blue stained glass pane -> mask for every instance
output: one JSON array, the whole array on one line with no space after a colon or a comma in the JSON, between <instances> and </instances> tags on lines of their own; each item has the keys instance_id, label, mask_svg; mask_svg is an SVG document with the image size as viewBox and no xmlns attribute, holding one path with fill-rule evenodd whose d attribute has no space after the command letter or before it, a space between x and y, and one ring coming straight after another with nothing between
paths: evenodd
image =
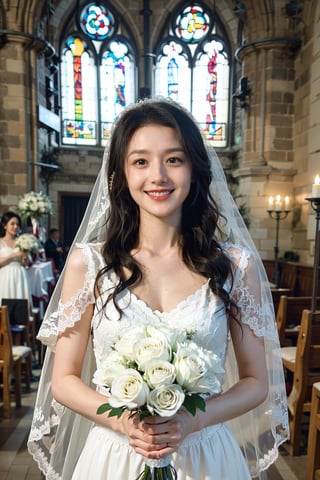
<instances>
[{"instance_id":1,"label":"blue stained glass pane","mask_svg":"<svg viewBox=\"0 0 320 480\"><path fill-rule=\"evenodd\" d=\"M100 69L101 99L101 133L104 144L110 133L110 129L115 118L129 103L133 103L135 99L135 86L134 63L129 53L128 46L124 43L120 41L112 41L108 49L103 53Z\"/></svg>"},{"instance_id":2,"label":"blue stained glass pane","mask_svg":"<svg viewBox=\"0 0 320 480\"><path fill-rule=\"evenodd\" d=\"M186 108L190 108L190 96L191 74L186 55L181 44L171 41L162 47L162 54L157 61L155 75L155 91L156 95L167 96L183 104Z\"/></svg>"},{"instance_id":3,"label":"blue stained glass pane","mask_svg":"<svg viewBox=\"0 0 320 480\"><path fill-rule=\"evenodd\" d=\"M101 41L112 35L114 31L114 27L115 23L114 18L111 12L105 8L102 4L94 4L87 5L82 11L80 17L80 24L83 31L92 39Z\"/></svg>"}]
</instances>

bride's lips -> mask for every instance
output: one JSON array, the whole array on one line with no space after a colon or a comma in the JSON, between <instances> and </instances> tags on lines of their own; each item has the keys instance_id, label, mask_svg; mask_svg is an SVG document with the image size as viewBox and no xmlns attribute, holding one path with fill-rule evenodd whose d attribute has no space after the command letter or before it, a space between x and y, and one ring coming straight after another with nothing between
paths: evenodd
<instances>
[{"instance_id":1,"label":"bride's lips","mask_svg":"<svg viewBox=\"0 0 320 480\"><path fill-rule=\"evenodd\" d=\"M148 196L157 201L161 201L165 200L170 197L171 193L175 190L171 189L167 189L163 190L157 190L147 191L145 192Z\"/></svg>"}]
</instances>

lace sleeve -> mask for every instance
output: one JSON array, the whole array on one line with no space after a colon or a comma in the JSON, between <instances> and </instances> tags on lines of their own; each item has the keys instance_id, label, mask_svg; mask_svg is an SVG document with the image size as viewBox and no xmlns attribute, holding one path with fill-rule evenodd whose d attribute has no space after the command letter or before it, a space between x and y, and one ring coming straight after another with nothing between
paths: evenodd
<instances>
[{"instance_id":1,"label":"lace sleeve","mask_svg":"<svg viewBox=\"0 0 320 480\"><path fill-rule=\"evenodd\" d=\"M267 337L277 341L277 333L274 327L274 322L266 321L266 317L270 319L274 319L274 311L272 299L268 285L261 285L262 280L258 274L258 270L250 251L247 249L234 246L229 248L228 252L233 262L235 268L234 275L234 282L232 292L233 298L240 309L241 321L252 329L257 336Z\"/></svg>"},{"instance_id":2,"label":"lace sleeve","mask_svg":"<svg viewBox=\"0 0 320 480\"><path fill-rule=\"evenodd\" d=\"M243 451L250 469L252 477L260 477L259 472L265 470L274 462L278 455L278 447L288 439L289 429L285 386L279 341L274 315L272 299L267 277L264 272L261 260L248 249L229 244L226 248L226 252L231 259L234 267L234 280L232 288L232 295L239 308L242 323L248 325L256 335L264 339L265 356L268 373L268 397L263 403L245 414L230 421L229 424ZM226 365L225 389L231 388L239 379L237 363L232 342L229 341ZM260 270L257 266L257 262L261 263Z\"/></svg>"},{"instance_id":3,"label":"lace sleeve","mask_svg":"<svg viewBox=\"0 0 320 480\"><path fill-rule=\"evenodd\" d=\"M98 250L91 245L78 244L76 249L69 258L68 263L64 277L63 285L60 286L61 294L57 310L51 310L49 305L37 337L40 341L54 350L55 345L58 334L66 329L71 327L79 320L89 304L95 303L94 292L94 284L97 272L102 267L102 258Z\"/></svg>"}]
</instances>

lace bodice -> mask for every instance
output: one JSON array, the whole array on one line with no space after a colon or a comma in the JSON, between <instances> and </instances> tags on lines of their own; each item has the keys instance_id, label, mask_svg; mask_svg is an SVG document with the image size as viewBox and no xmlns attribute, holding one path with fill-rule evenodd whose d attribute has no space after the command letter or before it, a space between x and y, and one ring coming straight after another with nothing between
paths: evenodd
<instances>
[{"instance_id":1,"label":"lace bodice","mask_svg":"<svg viewBox=\"0 0 320 480\"><path fill-rule=\"evenodd\" d=\"M195 332L194 340L200 345L215 352L224 362L227 350L229 327L223 302L211 291L208 281L171 310L167 312L154 311L144 302L127 289L120 294L119 305L123 312L121 318L112 301L108 302L106 309L101 308L106 299L119 280L115 273L107 273L104 278L101 290L105 292L104 296L96 300L92 322L95 355L97 364L108 354L119 334L123 329L127 329L136 322L145 322L156 326L160 323L168 323L184 330L191 330ZM41 334L50 338L49 329L52 336L52 326L57 325L58 331L62 331L71 326L78 321L88 304L95 303L93 291L96 274L104 265L104 260L100 253L100 244L77 245L82 250L87 268L85 283L79 291L65 304L60 303L58 311L53 317L49 325L50 318L42 325ZM229 280L224 287L231 291L242 312L241 322L248 324L259 335L265 335L264 327L260 325L262 305L259 298L255 297L254 282L250 282L250 255L248 251L229 244L224 246L227 253L231 258L234 266L234 276L232 289ZM269 333L274 336L274 331ZM48 326L48 334L45 333Z\"/></svg>"},{"instance_id":2,"label":"lace bodice","mask_svg":"<svg viewBox=\"0 0 320 480\"><path fill-rule=\"evenodd\" d=\"M178 329L195 332L193 338L197 344L213 351L224 361L225 357L228 331L227 321L223 304L213 294L207 282L204 285L177 305L174 309L168 312L153 311L144 301L139 299L127 289L118 305L124 310L120 321L119 315L109 301L106 312L109 318L103 313L96 313L92 323L94 338L94 348L97 364L110 352L111 348L121 331L130 329L131 325L142 322L156 327L161 324L173 325ZM111 277L106 280L108 289L114 288L116 279Z\"/></svg>"}]
</instances>

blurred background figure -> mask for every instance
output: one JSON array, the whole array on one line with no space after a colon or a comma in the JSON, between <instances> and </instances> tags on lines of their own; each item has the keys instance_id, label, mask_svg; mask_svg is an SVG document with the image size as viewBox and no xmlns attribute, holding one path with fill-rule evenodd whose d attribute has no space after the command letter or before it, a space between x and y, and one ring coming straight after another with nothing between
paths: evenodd
<instances>
[{"instance_id":1,"label":"blurred background figure","mask_svg":"<svg viewBox=\"0 0 320 480\"><path fill-rule=\"evenodd\" d=\"M21 230L21 219L17 214L9 210L8 212L4 213L1 219L0 230L0 304L2 298L24 298L31 299L29 284L26 268L29 263L27 252L20 251L16 244L16 239Z\"/></svg>"},{"instance_id":2,"label":"blurred background figure","mask_svg":"<svg viewBox=\"0 0 320 480\"><path fill-rule=\"evenodd\" d=\"M59 230L56 228L51 228L49 231L49 237L45 243L45 252L47 259L53 259L58 275L60 274L63 268L65 261L65 249L59 238L60 238Z\"/></svg>"}]
</instances>

